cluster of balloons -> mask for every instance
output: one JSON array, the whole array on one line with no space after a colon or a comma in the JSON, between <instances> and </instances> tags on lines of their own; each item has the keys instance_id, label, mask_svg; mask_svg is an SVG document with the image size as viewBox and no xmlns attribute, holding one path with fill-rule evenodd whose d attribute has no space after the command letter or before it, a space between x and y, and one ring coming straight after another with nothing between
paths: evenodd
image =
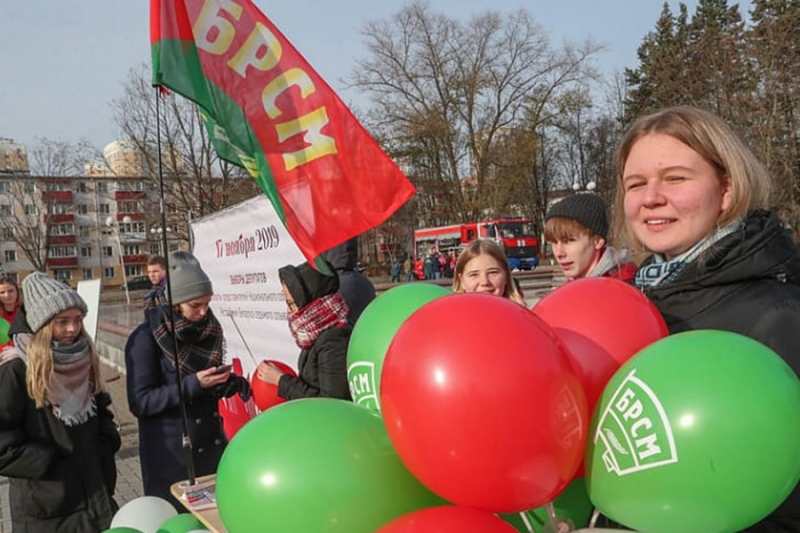
<instances>
[{"instance_id":1,"label":"cluster of balloons","mask_svg":"<svg viewBox=\"0 0 800 533\"><path fill-rule=\"evenodd\" d=\"M784 500L800 478L800 381L778 355L759 343L731 333L705 330L671 336L654 305L636 289L615 279L593 278L571 282L550 293L532 311L506 299L484 294L454 294L440 287L422 283L401 285L382 294L366 308L354 329L348 351L348 378L354 403L319 398L272 405L243 427L228 446L218 469L217 494L220 516L228 530L243 533L261 531L265 525L284 532L370 533L559 531L559 525L585 527L594 508L623 525L646 533L732 533L759 521Z\"/></svg>"},{"instance_id":2,"label":"cluster of balloons","mask_svg":"<svg viewBox=\"0 0 800 533\"><path fill-rule=\"evenodd\" d=\"M132 500L123 505L113 517L110 529L106 530L102 533L211 533L193 514L179 514L171 504L163 499L151 496L144 496Z\"/></svg>"}]
</instances>

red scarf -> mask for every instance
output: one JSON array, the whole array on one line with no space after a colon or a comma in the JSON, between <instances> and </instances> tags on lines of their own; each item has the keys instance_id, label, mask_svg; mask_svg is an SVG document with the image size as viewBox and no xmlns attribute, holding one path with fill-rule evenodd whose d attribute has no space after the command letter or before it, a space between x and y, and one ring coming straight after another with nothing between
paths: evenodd
<instances>
[{"instance_id":1,"label":"red scarf","mask_svg":"<svg viewBox=\"0 0 800 533\"><path fill-rule=\"evenodd\" d=\"M289 327L297 345L302 349L310 348L322 332L333 327L346 326L349 309L342 296L338 292L315 299L300 310L289 316Z\"/></svg>"}]
</instances>

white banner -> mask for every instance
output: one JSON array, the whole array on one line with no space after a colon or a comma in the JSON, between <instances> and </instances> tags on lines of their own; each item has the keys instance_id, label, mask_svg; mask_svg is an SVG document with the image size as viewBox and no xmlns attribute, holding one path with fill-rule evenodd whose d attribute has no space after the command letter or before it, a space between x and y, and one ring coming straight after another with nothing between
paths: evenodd
<instances>
[{"instance_id":1,"label":"white banner","mask_svg":"<svg viewBox=\"0 0 800 533\"><path fill-rule=\"evenodd\" d=\"M192 221L194 236L194 254L212 280L214 292L211 307L223 327L227 350L226 362L231 362L237 358L241 361L245 376L252 376L258 362L264 359L277 360L287 364L296 370L299 350L288 328L286 303L278 277L278 269L288 264L296 265L306 261L281 222L270 202L265 196L259 196L217 213Z\"/></svg>"}]
</instances>

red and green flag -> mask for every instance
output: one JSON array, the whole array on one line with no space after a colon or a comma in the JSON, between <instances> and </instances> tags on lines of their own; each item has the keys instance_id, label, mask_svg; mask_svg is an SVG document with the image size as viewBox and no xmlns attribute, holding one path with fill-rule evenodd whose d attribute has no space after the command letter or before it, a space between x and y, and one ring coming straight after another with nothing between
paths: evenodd
<instances>
[{"instance_id":1,"label":"red and green flag","mask_svg":"<svg viewBox=\"0 0 800 533\"><path fill-rule=\"evenodd\" d=\"M219 156L246 169L266 194L305 257L311 262L322 252L383 222L412 196L416 190L392 160L381 149L335 93L280 32L249 0L151 0L151 38L154 85L171 90L195 102L202 110L209 135Z\"/></svg>"}]
</instances>

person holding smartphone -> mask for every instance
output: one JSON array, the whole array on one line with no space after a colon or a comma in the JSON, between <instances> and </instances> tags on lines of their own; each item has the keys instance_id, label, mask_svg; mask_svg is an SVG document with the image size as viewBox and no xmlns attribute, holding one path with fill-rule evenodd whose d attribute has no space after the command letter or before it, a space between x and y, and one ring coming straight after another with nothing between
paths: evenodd
<instances>
[{"instance_id":1,"label":"person holding smartphone","mask_svg":"<svg viewBox=\"0 0 800 533\"><path fill-rule=\"evenodd\" d=\"M249 396L249 386L244 378L231 374L231 367L223 364L223 329L209 306L213 292L211 281L195 257L187 251L170 253L167 290L171 290L174 308L170 311L166 291L156 291L146 301L145 320L129 337L125 350L129 410L138 418L140 462L145 495L155 496L168 500L180 510L180 504L170 494L170 485L187 478L187 456L182 444L182 423L177 379L180 374L188 419L188 429L196 476L214 473L227 443L218 409L218 399L239 392L246 400Z\"/></svg>"}]
</instances>

